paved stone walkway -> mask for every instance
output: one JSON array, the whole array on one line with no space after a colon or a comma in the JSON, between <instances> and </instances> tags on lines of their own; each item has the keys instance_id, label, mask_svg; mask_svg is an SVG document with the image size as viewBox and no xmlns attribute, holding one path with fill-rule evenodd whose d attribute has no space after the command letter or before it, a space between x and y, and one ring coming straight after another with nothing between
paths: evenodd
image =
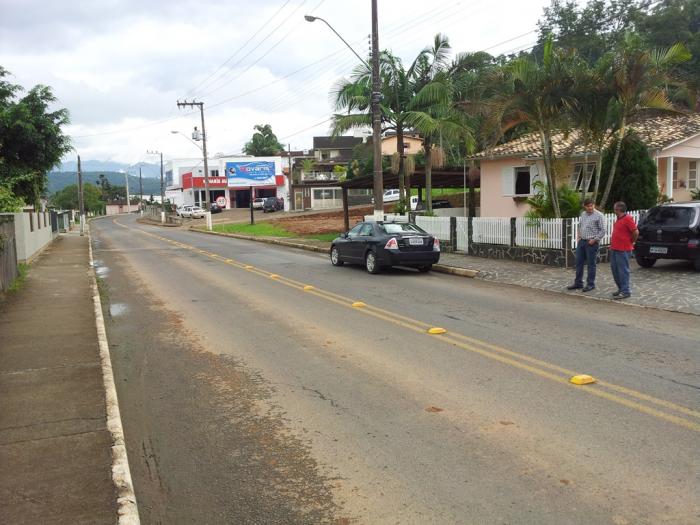
<instances>
[{"instance_id":1,"label":"paved stone walkway","mask_svg":"<svg viewBox=\"0 0 700 525\"><path fill-rule=\"evenodd\" d=\"M623 301L637 305L700 315L700 272L695 272L691 263L684 261L658 261L654 267L646 269L640 267L632 260L631 265L631 279L632 297ZM502 260L495 260L450 253L442 253L440 264L480 270L477 278L545 290L573 294L581 294L581 290L567 291L565 287L574 281L574 270ZM610 294L616 290L609 264L598 264L596 290L584 294L599 299L611 299Z\"/></svg>"}]
</instances>

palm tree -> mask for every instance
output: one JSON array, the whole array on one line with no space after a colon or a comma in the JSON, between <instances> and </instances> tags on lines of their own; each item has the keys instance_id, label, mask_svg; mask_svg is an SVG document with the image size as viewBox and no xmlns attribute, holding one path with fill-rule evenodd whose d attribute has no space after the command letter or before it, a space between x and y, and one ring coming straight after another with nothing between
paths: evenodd
<instances>
[{"instance_id":1,"label":"palm tree","mask_svg":"<svg viewBox=\"0 0 700 525\"><path fill-rule=\"evenodd\" d=\"M627 35L624 44L614 54L612 65L612 79L615 91L615 99L619 114L615 152L603 195L600 201L600 207L605 206L609 197L621 149L621 145L629 123L641 109L657 109L673 111L674 107L668 98L666 88L671 78L671 67L689 59L690 54L683 44L678 43L665 50L649 50L642 47L638 37Z\"/></svg>"},{"instance_id":2,"label":"palm tree","mask_svg":"<svg viewBox=\"0 0 700 525\"><path fill-rule=\"evenodd\" d=\"M503 91L495 96L492 106L499 121L501 134L523 124L538 133L545 170L546 188L552 201L556 218L562 216L557 196L556 185L557 180L555 164L556 159L552 138L555 132L567 131L570 126L567 116L568 110L578 104L573 94L574 78L571 71L572 53L565 53L554 49L551 38L544 43L543 56L541 63L531 56L520 57L505 66L505 82Z\"/></svg>"}]
</instances>

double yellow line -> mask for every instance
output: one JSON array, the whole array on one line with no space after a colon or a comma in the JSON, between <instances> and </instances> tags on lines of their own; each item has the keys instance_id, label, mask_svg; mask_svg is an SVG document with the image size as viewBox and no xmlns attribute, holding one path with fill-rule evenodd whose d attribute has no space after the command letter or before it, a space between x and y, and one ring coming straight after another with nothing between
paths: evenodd
<instances>
[{"instance_id":1,"label":"double yellow line","mask_svg":"<svg viewBox=\"0 0 700 525\"><path fill-rule=\"evenodd\" d=\"M421 321L400 314L387 311L314 286L307 283L303 283L196 247L136 228L130 228L113 219L114 223L126 229L134 230L177 247L195 252L223 263L275 281L279 283L341 306L353 309L373 317L402 327L425 336L434 338L458 348L530 373L584 393L598 397L690 430L700 433L700 412L688 408L626 387L603 381L587 386L574 386L568 381L576 372L551 363L461 334L448 332L440 335L430 335L429 330L434 327Z\"/></svg>"}]
</instances>

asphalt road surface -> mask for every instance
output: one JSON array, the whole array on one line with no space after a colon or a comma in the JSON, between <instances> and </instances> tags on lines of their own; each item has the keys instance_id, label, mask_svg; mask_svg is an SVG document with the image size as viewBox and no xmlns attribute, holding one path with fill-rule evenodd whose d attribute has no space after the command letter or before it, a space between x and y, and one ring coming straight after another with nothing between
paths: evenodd
<instances>
[{"instance_id":1,"label":"asphalt road surface","mask_svg":"<svg viewBox=\"0 0 700 525\"><path fill-rule=\"evenodd\" d=\"M105 305L108 333L130 460L142 523L290 523L638 524L700 523L700 324L697 317L537 291L451 276L397 269L371 276L358 266L331 267L327 257L264 244L145 225L125 216L92 221L94 254ZM578 387L568 382L571 374L594 375L598 383ZM446 329L443 335L428 334L432 326Z\"/></svg>"}]
</instances>

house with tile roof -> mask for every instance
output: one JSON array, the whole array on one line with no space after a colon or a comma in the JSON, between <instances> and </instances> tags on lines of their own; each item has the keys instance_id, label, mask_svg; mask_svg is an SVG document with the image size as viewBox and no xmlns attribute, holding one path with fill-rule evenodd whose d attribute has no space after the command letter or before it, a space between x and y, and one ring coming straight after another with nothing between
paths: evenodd
<instances>
[{"instance_id":1,"label":"house with tile roof","mask_svg":"<svg viewBox=\"0 0 700 525\"><path fill-rule=\"evenodd\" d=\"M526 202L527 198L533 195L535 181L545 179L540 141L538 133L531 133L476 154L472 158L479 160L481 165L481 216L519 217L524 215L529 207ZM656 116L641 119L630 126L646 144L657 166L657 178L660 192L677 201L691 200L691 191L700 187L700 178L698 172L700 160L700 114L691 114ZM554 133L552 140L556 160L557 184L566 184L579 190L592 191L597 157L593 152L586 152L579 133L574 131Z\"/></svg>"}]
</instances>

